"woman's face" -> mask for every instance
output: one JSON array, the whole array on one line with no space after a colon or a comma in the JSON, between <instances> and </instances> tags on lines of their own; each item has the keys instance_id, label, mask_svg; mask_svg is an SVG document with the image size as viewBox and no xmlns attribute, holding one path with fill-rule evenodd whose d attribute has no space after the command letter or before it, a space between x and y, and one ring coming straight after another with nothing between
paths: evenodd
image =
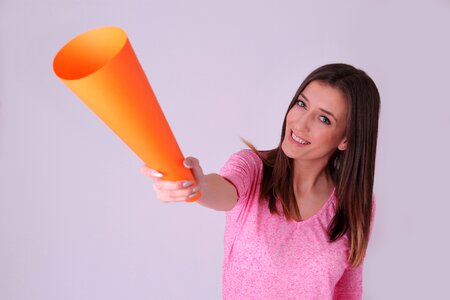
<instances>
[{"instance_id":1,"label":"woman's face","mask_svg":"<svg viewBox=\"0 0 450 300\"><path fill-rule=\"evenodd\" d=\"M310 160L323 159L327 161L337 148L341 150L345 150L347 145L347 140L345 136L346 131L348 106L345 96L341 91L325 83L316 80L309 83L300 94L295 105L289 111L286 118L286 126L285 135L282 145L282 149L287 156L294 159L306 159Z\"/></svg>"}]
</instances>

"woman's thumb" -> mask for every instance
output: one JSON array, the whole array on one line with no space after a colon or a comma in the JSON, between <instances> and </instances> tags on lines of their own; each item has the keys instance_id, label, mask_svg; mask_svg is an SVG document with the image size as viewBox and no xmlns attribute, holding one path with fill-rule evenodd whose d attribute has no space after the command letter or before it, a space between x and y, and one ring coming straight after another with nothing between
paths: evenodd
<instances>
[{"instance_id":1,"label":"woman's thumb","mask_svg":"<svg viewBox=\"0 0 450 300\"><path fill-rule=\"evenodd\" d=\"M187 168L193 169L192 170L194 177L198 179L202 177L203 173L203 171L201 167L200 166L198 159L197 159L194 157L187 157L183 162L184 166Z\"/></svg>"},{"instance_id":2,"label":"woman's thumb","mask_svg":"<svg viewBox=\"0 0 450 300\"><path fill-rule=\"evenodd\" d=\"M184 166L187 168L193 168L194 165L192 160L190 158L186 158L183 162Z\"/></svg>"}]
</instances>

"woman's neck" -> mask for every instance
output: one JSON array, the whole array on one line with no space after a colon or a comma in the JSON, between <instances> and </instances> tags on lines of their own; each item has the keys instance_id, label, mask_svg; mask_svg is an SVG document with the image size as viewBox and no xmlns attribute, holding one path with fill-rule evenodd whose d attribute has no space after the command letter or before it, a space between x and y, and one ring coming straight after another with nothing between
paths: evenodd
<instances>
[{"instance_id":1,"label":"woman's neck","mask_svg":"<svg viewBox=\"0 0 450 300\"><path fill-rule=\"evenodd\" d=\"M294 160L293 175L294 192L298 195L302 195L314 193L314 191L326 189L335 185L327 169L327 161L322 162L312 161L304 161Z\"/></svg>"}]
</instances>

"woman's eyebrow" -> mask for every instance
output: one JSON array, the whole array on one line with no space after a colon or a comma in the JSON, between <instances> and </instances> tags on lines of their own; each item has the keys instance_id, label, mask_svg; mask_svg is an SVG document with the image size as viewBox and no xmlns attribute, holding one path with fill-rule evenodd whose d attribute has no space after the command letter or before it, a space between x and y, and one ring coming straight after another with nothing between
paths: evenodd
<instances>
[{"instance_id":1,"label":"woman's eyebrow","mask_svg":"<svg viewBox=\"0 0 450 300\"><path fill-rule=\"evenodd\" d=\"M334 118L337 123L337 120L335 116L330 112L322 108L318 108L322 111L327 114L328 114ZM303 94L302 93L300 94L309 104L309 101L307 97Z\"/></svg>"}]
</instances>

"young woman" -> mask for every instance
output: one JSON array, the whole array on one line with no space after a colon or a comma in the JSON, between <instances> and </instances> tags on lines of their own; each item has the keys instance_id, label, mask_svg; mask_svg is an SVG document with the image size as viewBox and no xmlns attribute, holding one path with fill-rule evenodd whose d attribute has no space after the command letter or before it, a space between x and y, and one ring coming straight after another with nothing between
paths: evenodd
<instances>
[{"instance_id":1,"label":"young woman","mask_svg":"<svg viewBox=\"0 0 450 300\"><path fill-rule=\"evenodd\" d=\"M316 69L304 80L293 97L285 116L279 146L269 151L258 151L249 142L243 141L252 149L243 149L233 154L218 173L204 175L198 159L188 156L184 162L185 166L192 169L197 185L193 187L192 182L161 181L162 174L143 165L141 172L155 180L154 187L158 198L162 201L184 201L194 196L200 189L202 196L197 203L210 208L226 212L223 273L223 298L229 299L361 299L363 263L372 227L375 210L375 201L373 191L380 99L376 85L365 72L346 64L327 64Z\"/></svg>"}]
</instances>

